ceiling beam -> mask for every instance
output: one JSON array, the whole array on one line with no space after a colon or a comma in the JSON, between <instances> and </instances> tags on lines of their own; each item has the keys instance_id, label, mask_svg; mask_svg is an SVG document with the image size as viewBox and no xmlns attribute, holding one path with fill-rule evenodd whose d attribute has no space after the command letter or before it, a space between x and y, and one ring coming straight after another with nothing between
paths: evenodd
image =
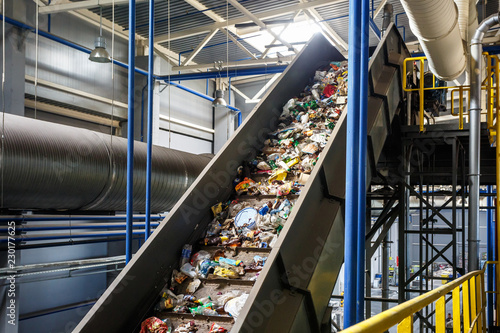
<instances>
[{"instance_id":1,"label":"ceiling beam","mask_svg":"<svg viewBox=\"0 0 500 333\"><path fill-rule=\"evenodd\" d=\"M198 54L206 45L215 35L218 31L218 29L215 29L209 33L196 48L192 51L187 59L185 59L184 63L183 61L181 66L185 66L189 64Z\"/></svg>"},{"instance_id":2,"label":"ceiling beam","mask_svg":"<svg viewBox=\"0 0 500 333\"><path fill-rule=\"evenodd\" d=\"M223 18L213 11L212 10L208 10L209 8L201 3L197 0L183 0L190 5L200 11L203 11L203 14L207 16L216 22L226 22Z\"/></svg>"},{"instance_id":3,"label":"ceiling beam","mask_svg":"<svg viewBox=\"0 0 500 333\"><path fill-rule=\"evenodd\" d=\"M292 45L283 39L277 34L272 31L272 30L267 28L266 24L261 21L257 16L252 13L242 5L236 0L228 0L229 3L239 11L252 20L253 22L266 31L276 39L282 43L283 45L287 46L288 49L296 53L298 52Z\"/></svg>"},{"instance_id":4,"label":"ceiling beam","mask_svg":"<svg viewBox=\"0 0 500 333\"><path fill-rule=\"evenodd\" d=\"M129 0L86 0L88 1L67 2L59 4L48 5L42 8L40 8L39 13L42 14L51 14L73 10L92 8L100 6L110 6L114 3L116 5L124 4L129 3ZM137 3L147 1L145 0L136 0Z\"/></svg>"},{"instance_id":5,"label":"ceiling beam","mask_svg":"<svg viewBox=\"0 0 500 333\"><path fill-rule=\"evenodd\" d=\"M306 15L312 20L318 24L321 29L323 34L331 43L342 51L342 49L347 52L348 48L348 43L342 39L338 33L331 28L326 22L321 22L324 20L319 13L313 8L310 8L305 10ZM300 0L301 3L306 3L305 0Z\"/></svg>"},{"instance_id":6,"label":"ceiling beam","mask_svg":"<svg viewBox=\"0 0 500 333\"><path fill-rule=\"evenodd\" d=\"M251 100L258 100L267 89L280 77L281 73L277 73L268 81L266 83L254 96Z\"/></svg>"},{"instance_id":7,"label":"ceiling beam","mask_svg":"<svg viewBox=\"0 0 500 333\"><path fill-rule=\"evenodd\" d=\"M241 43L226 29L221 29L228 37L232 42L253 59L257 59L257 57L251 52Z\"/></svg>"},{"instance_id":8,"label":"ceiling beam","mask_svg":"<svg viewBox=\"0 0 500 333\"><path fill-rule=\"evenodd\" d=\"M161 35L155 37L155 41L159 43L165 42L169 40L174 40L210 32L214 29L218 29L226 27L226 25L230 26L234 26L235 24L246 23L250 21L248 17L240 17L238 18L231 19L226 22L218 22L174 33ZM302 3L286 6L280 8L255 14L254 16L260 20L281 16L291 13L310 8L315 8L336 3L344 2L348 0L316 0L305 3Z\"/></svg>"},{"instance_id":9,"label":"ceiling beam","mask_svg":"<svg viewBox=\"0 0 500 333\"><path fill-rule=\"evenodd\" d=\"M215 22L224 23L226 22L226 19L221 16L208 8L208 7L199 2L199 0L183 0L201 12L208 17L215 21ZM238 37L239 37L237 30L234 26L227 26L227 23L226 25L226 29L233 33ZM248 43L258 50L262 52L264 50L261 50L259 46L253 45L251 41ZM239 45L237 44L240 48L245 46L243 46L240 42Z\"/></svg>"},{"instance_id":10,"label":"ceiling beam","mask_svg":"<svg viewBox=\"0 0 500 333\"><path fill-rule=\"evenodd\" d=\"M265 75L254 75L256 76L237 77L232 78L231 82L231 86L234 87L234 85L238 85L242 84L251 83L257 82L265 80Z\"/></svg>"},{"instance_id":11,"label":"ceiling beam","mask_svg":"<svg viewBox=\"0 0 500 333\"><path fill-rule=\"evenodd\" d=\"M231 90L232 90L246 100L250 100L250 97L249 97L238 89L232 85L231 86Z\"/></svg>"},{"instance_id":12,"label":"ceiling beam","mask_svg":"<svg viewBox=\"0 0 500 333\"><path fill-rule=\"evenodd\" d=\"M387 0L382 0L379 5L376 9L373 15L373 19L375 19L383 9L385 5L387 2Z\"/></svg>"},{"instance_id":13,"label":"ceiling beam","mask_svg":"<svg viewBox=\"0 0 500 333\"><path fill-rule=\"evenodd\" d=\"M233 61L228 63L223 64L224 66L229 67L239 67L257 65L262 65L290 63L293 60L294 56L283 56L285 57L274 58L270 58L260 59L262 58L237 61ZM171 68L173 72L179 71L192 70L196 70L219 69L213 62L208 64L202 64L183 66L175 66Z\"/></svg>"},{"instance_id":14,"label":"ceiling beam","mask_svg":"<svg viewBox=\"0 0 500 333\"><path fill-rule=\"evenodd\" d=\"M261 58L266 58L268 54L271 49L271 46L275 44L278 40L279 39L274 38L272 42L270 43L270 47L266 48L266 50L261 54ZM292 23L293 22L290 22L285 25L278 35L281 37L281 36L284 32ZM300 10L296 12L295 13L292 21L295 22L295 19L299 16L302 11Z\"/></svg>"}]
</instances>

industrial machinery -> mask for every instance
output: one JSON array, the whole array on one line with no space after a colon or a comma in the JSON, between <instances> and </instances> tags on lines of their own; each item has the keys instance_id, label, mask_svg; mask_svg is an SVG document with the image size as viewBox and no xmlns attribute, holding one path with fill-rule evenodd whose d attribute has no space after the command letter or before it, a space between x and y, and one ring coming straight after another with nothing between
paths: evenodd
<instances>
[{"instance_id":1,"label":"industrial machinery","mask_svg":"<svg viewBox=\"0 0 500 333\"><path fill-rule=\"evenodd\" d=\"M346 113L344 111L292 211L273 249L254 249L267 252L267 261L257 280L240 282L233 280L216 281L223 288L248 290L249 296L240 314L235 321L230 317L184 316L189 320L222 322L234 332L319 332L323 329L330 331L328 306L331 294L344 260L344 226L343 211L345 186ZM138 332L142 320L150 315L162 289L170 278L173 270L177 268L182 249L185 244L192 244L201 238L212 219L211 206L228 199L238 167L245 160L250 160L264 145L268 133L274 131L283 106L289 98L302 91L318 68L344 57L321 35L317 35L308 43L233 136L204 170L171 211L166 219L132 259L76 328L75 332L123 331ZM403 96L402 85L402 63L409 53L395 26L391 24L372 57L369 67L368 136L368 183L376 171L376 165L387 137L391 132L391 122L399 111ZM238 248L241 253L255 251L248 248Z\"/></svg>"}]
</instances>

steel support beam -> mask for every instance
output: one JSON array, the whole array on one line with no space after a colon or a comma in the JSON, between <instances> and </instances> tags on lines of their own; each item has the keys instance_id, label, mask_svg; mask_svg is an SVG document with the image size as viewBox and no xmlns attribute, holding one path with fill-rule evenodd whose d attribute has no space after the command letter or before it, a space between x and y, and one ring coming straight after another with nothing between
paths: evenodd
<instances>
[{"instance_id":1,"label":"steel support beam","mask_svg":"<svg viewBox=\"0 0 500 333\"><path fill-rule=\"evenodd\" d=\"M218 22L202 26L187 30L171 33L170 36L167 34L156 36L155 40L158 44L170 40L174 40L188 37L210 32L214 29L219 29L228 26L233 26L236 24L246 23L251 20L247 17L239 17L237 18L231 19L226 22ZM323 6L348 1L346 0L316 0L305 3L301 3L293 5L280 7L281 8L254 14L254 17L260 20L281 16L310 8L315 8Z\"/></svg>"},{"instance_id":2,"label":"steel support beam","mask_svg":"<svg viewBox=\"0 0 500 333\"><path fill-rule=\"evenodd\" d=\"M283 56L285 57L274 58L270 58L260 59L262 58L237 61L231 61L225 64L228 67L240 67L262 65L270 65L277 64L290 63L294 58L294 56ZM199 70L216 69L214 63L208 64L202 64L182 66L173 66L172 69L173 72L179 71L194 70Z\"/></svg>"},{"instance_id":3,"label":"steel support beam","mask_svg":"<svg viewBox=\"0 0 500 333\"><path fill-rule=\"evenodd\" d=\"M288 47L289 50L291 50L296 53L298 52L292 45L283 39L277 34L272 31L272 30L267 28L266 24L263 22L255 15L247 9L236 0L227 0L230 4L243 14L249 18L256 24L260 27L265 30L276 39Z\"/></svg>"},{"instance_id":4,"label":"steel support beam","mask_svg":"<svg viewBox=\"0 0 500 333\"><path fill-rule=\"evenodd\" d=\"M206 45L215 35L218 31L218 29L215 29L208 34L207 34L200 44L192 51L187 59L185 59L181 66L185 66L189 64L198 54Z\"/></svg>"},{"instance_id":5,"label":"steel support beam","mask_svg":"<svg viewBox=\"0 0 500 333\"><path fill-rule=\"evenodd\" d=\"M331 43L342 51L348 51L348 44L341 38L339 34L332 29L326 22L323 22L323 18L313 7L304 11L309 18L318 24L322 31L324 35ZM304 1L306 0L301 0L301 3L308 3Z\"/></svg>"},{"instance_id":6,"label":"steel support beam","mask_svg":"<svg viewBox=\"0 0 500 333\"><path fill-rule=\"evenodd\" d=\"M356 324L357 317L356 315L357 289L357 264L354 258L357 258L358 210L358 179L359 157L359 120L360 98L360 82L361 42L361 5L360 1L351 1L349 4L349 47L348 82L348 88L349 92L347 105L346 166L345 207L345 257L351 260L345 260L344 266L345 272L345 285L344 290L345 294L344 303L344 329Z\"/></svg>"},{"instance_id":7,"label":"steel support beam","mask_svg":"<svg viewBox=\"0 0 500 333\"><path fill-rule=\"evenodd\" d=\"M134 146L134 110L135 74L135 26L136 18L135 14L136 6L135 0L130 0L129 7L129 27L128 60L128 106L127 153L127 179L126 196L127 194L126 207L127 222L126 233L126 263L130 262L132 255L132 239L133 235L132 231L133 223L133 192Z\"/></svg>"},{"instance_id":8,"label":"steel support beam","mask_svg":"<svg viewBox=\"0 0 500 333\"><path fill-rule=\"evenodd\" d=\"M232 42L253 59L257 59L257 57L251 52L230 33L228 29L221 29L221 31L223 31Z\"/></svg>"},{"instance_id":9,"label":"steel support beam","mask_svg":"<svg viewBox=\"0 0 500 333\"><path fill-rule=\"evenodd\" d=\"M80 9L92 8L100 6L110 6L114 3L116 5L125 4L129 3L129 0L89 0L85 1L71 2L67 2L59 4L48 5L44 7L40 7L39 14L51 14L63 12ZM148 1L146 0L134 0L138 3Z\"/></svg>"}]
</instances>

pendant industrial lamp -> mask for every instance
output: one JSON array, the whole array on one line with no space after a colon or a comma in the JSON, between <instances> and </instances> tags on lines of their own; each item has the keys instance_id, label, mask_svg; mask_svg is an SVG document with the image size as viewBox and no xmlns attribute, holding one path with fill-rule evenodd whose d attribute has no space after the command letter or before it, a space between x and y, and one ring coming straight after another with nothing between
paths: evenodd
<instances>
[{"instance_id":1,"label":"pendant industrial lamp","mask_svg":"<svg viewBox=\"0 0 500 333\"><path fill-rule=\"evenodd\" d=\"M212 103L212 106L216 108L223 108L227 107L227 104L223 97L224 97L224 93L223 90L219 89L215 91L215 98Z\"/></svg>"},{"instance_id":2,"label":"pendant industrial lamp","mask_svg":"<svg viewBox=\"0 0 500 333\"><path fill-rule=\"evenodd\" d=\"M100 7L100 33L98 37L96 38L95 43L95 47L94 49L89 56L89 60L99 63L107 63L111 62L111 58L109 54L106 50L106 40L102 35L102 7Z\"/></svg>"}]
</instances>

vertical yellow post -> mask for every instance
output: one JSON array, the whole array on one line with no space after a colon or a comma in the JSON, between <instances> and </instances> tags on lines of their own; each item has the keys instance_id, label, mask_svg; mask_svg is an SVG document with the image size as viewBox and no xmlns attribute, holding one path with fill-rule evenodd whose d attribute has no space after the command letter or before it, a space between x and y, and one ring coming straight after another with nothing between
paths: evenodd
<instances>
[{"instance_id":1,"label":"vertical yellow post","mask_svg":"<svg viewBox=\"0 0 500 333\"><path fill-rule=\"evenodd\" d=\"M461 331L460 309L460 285L453 290L452 295L453 316L453 333L460 333Z\"/></svg>"},{"instance_id":2,"label":"vertical yellow post","mask_svg":"<svg viewBox=\"0 0 500 333\"><path fill-rule=\"evenodd\" d=\"M477 311L476 302L477 299L476 294L476 282L474 277L469 280L470 284L470 306L471 318L471 322L473 322L477 315ZM477 324L472 327L472 333L477 333Z\"/></svg>"},{"instance_id":3,"label":"vertical yellow post","mask_svg":"<svg viewBox=\"0 0 500 333\"><path fill-rule=\"evenodd\" d=\"M469 281L467 281L463 283L462 288L463 310L463 314L464 318L463 317L464 325L464 332L468 332L470 328L470 308L469 287Z\"/></svg>"},{"instance_id":4,"label":"vertical yellow post","mask_svg":"<svg viewBox=\"0 0 500 333\"><path fill-rule=\"evenodd\" d=\"M400 322L397 327L397 332L400 333L413 333L413 315L411 315L407 317Z\"/></svg>"},{"instance_id":5,"label":"vertical yellow post","mask_svg":"<svg viewBox=\"0 0 500 333\"><path fill-rule=\"evenodd\" d=\"M487 69L487 78L486 82L487 88L487 107L486 105L487 113L487 127L489 128L493 125L492 118L492 74L491 57L487 54L486 53Z\"/></svg>"},{"instance_id":6,"label":"vertical yellow post","mask_svg":"<svg viewBox=\"0 0 500 333\"><path fill-rule=\"evenodd\" d=\"M477 324L477 328L476 332L482 332L483 328L482 325L483 325L482 321L483 317L482 306L481 282L481 277L482 276L478 275L473 278L476 282L476 306Z\"/></svg>"},{"instance_id":7,"label":"vertical yellow post","mask_svg":"<svg viewBox=\"0 0 500 333\"><path fill-rule=\"evenodd\" d=\"M495 56L495 84L496 82L495 89L495 98L496 96L495 112L493 113L496 117L496 112L500 107L500 85L499 81L500 77L500 65L498 56Z\"/></svg>"},{"instance_id":8,"label":"vertical yellow post","mask_svg":"<svg viewBox=\"0 0 500 333\"><path fill-rule=\"evenodd\" d=\"M500 187L500 120L500 108L497 108L496 113L496 184L495 213L495 226L500 220L500 197L498 194ZM500 290L500 265L495 263L495 290L498 291ZM500 321L500 309L499 294L495 295L496 299L496 325L499 325ZM497 227L496 240L495 238L496 249L497 255L500 254L500 227ZM497 82L497 86L499 86L499 82ZM498 74L498 67L497 72Z\"/></svg>"},{"instance_id":9,"label":"vertical yellow post","mask_svg":"<svg viewBox=\"0 0 500 333\"><path fill-rule=\"evenodd\" d=\"M487 322L486 315L486 301L485 282L485 276L484 272L480 275L481 279L481 292L482 304L483 312L482 310L483 318L483 333L486 333Z\"/></svg>"},{"instance_id":10,"label":"vertical yellow post","mask_svg":"<svg viewBox=\"0 0 500 333\"><path fill-rule=\"evenodd\" d=\"M463 86L459 86L459 130L463 130L463 111L464 105L463 100L464 96L463 91ZM453 100L453 95L452 97L452 102Z\"/></svg>"},{"instance_id":11,"label":"vertical yellow post","mask_svg":"<svg viewBox=\"0 0 500 333\"><path fill-rule=\"evenodd\" d=\"M435 312L436 316L435 323L436 321L435 332L438 333L445 333L445 297L443 296L436 301L436 308Z\"/></svg>"},{"instance_id":12,"label":"vertical yellow post","mask_svg":"<svg viewBox=\"0 0 500 333\"><path fill-rule=\"evenodd\" d=\"M420 72L419 93L419 102L420 106L419 115L420 128L420 132L424 132L424 61L422 58L420 61Z\"/></svg>"}]
</instances>

